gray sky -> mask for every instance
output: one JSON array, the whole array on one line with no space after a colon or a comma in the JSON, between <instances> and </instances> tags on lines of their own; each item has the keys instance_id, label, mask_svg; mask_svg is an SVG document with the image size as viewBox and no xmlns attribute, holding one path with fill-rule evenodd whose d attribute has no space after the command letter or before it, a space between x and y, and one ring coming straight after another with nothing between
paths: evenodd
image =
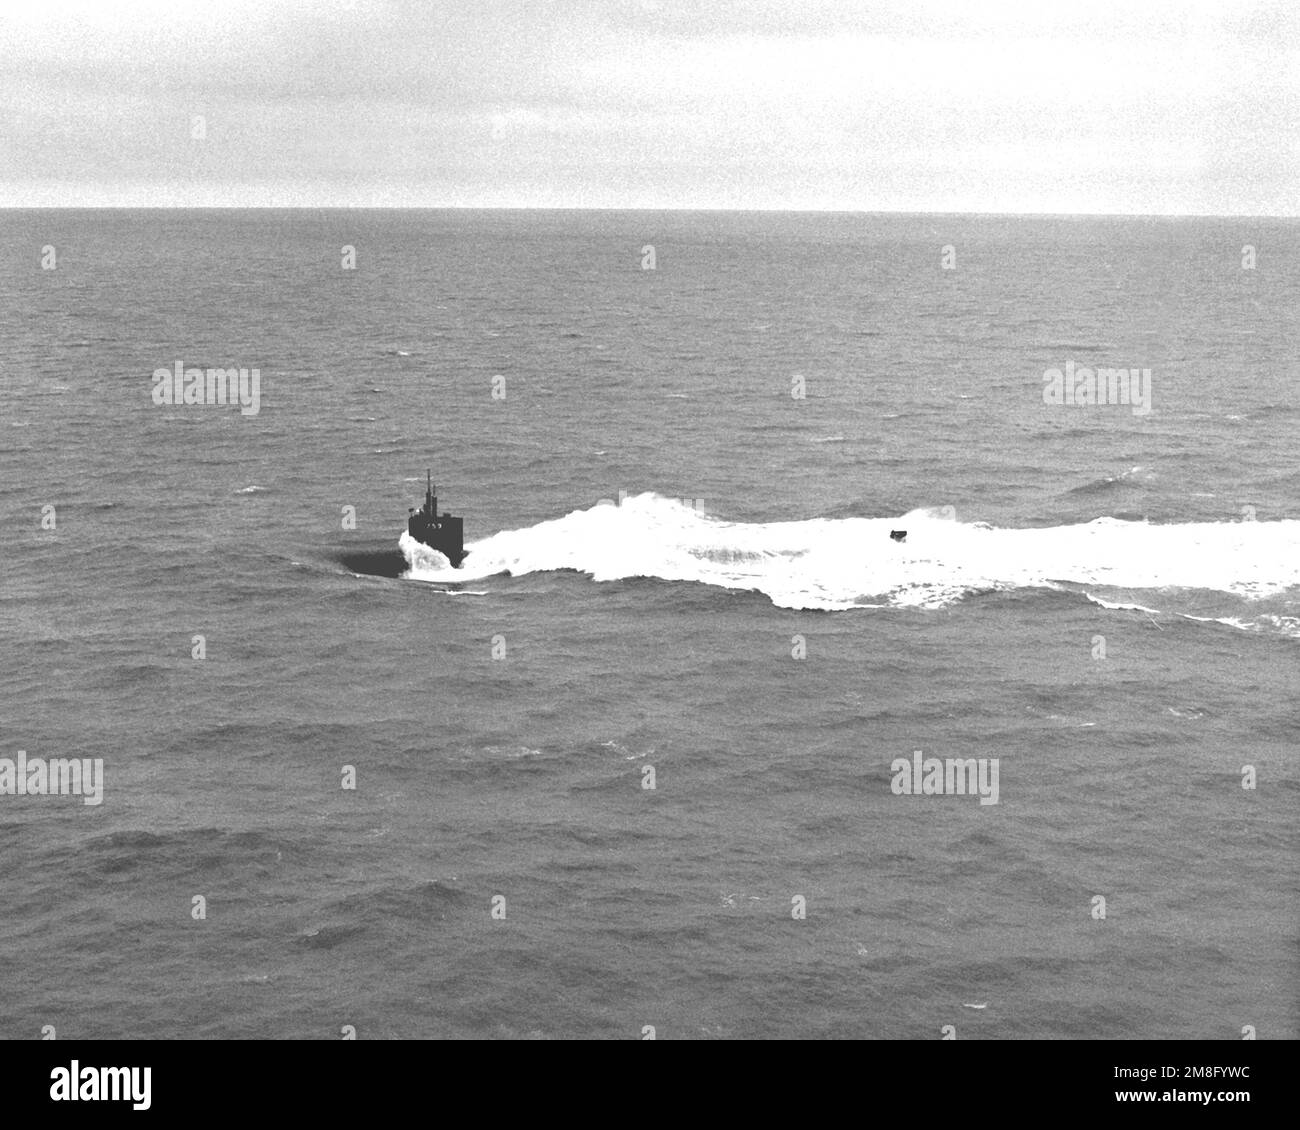
<instances>
[{"instance_id":1,"label":"gray sky","mask_svg":"<svg viewBox=\"0 0 1300 1130\"><path fill-rule=\"evenodd\" d=\"M515 0L0 0L0 205L299 205L804 208L931 211L1210 213L1296 215L1300 177L1300 3L1295 0L1129 0L1065 3L1048 0Z\"/></svg>"}]
</instances>

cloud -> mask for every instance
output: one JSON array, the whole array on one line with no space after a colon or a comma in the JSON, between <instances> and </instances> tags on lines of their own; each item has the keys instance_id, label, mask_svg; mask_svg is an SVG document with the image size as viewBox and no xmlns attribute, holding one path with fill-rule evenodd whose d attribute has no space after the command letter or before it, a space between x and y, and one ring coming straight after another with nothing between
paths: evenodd
<instances>
[{"instance_id":1,"label":"cloud","mask_svg":"<svg viewBox=\"0 0 1300 1130\"><path fill-rule=\"evenodd\" d=\"M974 5L923 0L862 4L805 0L679 3L556 0L534 3L352 0L210 3L206 0L49 0L0 15L0 38L11 46L0 59L1 203L228 203L813 207L992 210L1202 211L1292 213L1300 168L1292 124L1300 107L1299 17L1289 4L1113 3L1069 7L1017 1ZM206 123L202 140L192 136L195 115Z\"/></svg>"}]
</instances>

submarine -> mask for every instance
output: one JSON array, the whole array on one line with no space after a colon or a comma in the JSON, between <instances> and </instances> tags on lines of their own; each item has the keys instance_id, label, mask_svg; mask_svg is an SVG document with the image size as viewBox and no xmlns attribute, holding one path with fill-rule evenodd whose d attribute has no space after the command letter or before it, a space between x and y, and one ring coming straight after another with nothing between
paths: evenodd
<instances>
[{"instance_id":1,"label":"submarine","mask_svg":"<svg viewBox=\"0 0 1300 1130\"><path fill-rule=\"evenodd\" d=\"M438 514L436 490L431 482L431 468L427 473L427 485L425 503L418 511L409 507L408 532L413 539L447 557L452 567L459 567L465 556L463 537L463 518L447 513Z\"/></svg>"}]
</instances>

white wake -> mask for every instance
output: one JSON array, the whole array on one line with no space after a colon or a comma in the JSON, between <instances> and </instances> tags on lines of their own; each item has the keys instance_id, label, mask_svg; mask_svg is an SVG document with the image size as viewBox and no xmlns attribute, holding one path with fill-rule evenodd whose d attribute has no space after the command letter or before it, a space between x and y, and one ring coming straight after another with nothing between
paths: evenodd
<instances>
[{"instance_id":1,"label":"white wake","mask_svg":"<svg viewBox=\"0 0 1300 1130\"><path fill-rule=\"evenodd\" d=\"M507 572L516 576L543 571L576 570L601 581L638 577L697 582L735 590L757 590L785 608L840 609L881 603L938 607L976 591L1069 585L1148 590L1213 590L1252 600L1282 595L1300 586L1300 521L1152 524L1101 518L1085 524L1019 529L960 523L935 510L917 510L893 519L821 519L771 523L733 523L710 516L673 499L647 493L581 510L523 529L504 531L467 546L468 555L460 570L404 533L400 543L414 579L458 583ZM906 529L906 542L891 541L890 529Z\"/></svg>"}]
</instances>

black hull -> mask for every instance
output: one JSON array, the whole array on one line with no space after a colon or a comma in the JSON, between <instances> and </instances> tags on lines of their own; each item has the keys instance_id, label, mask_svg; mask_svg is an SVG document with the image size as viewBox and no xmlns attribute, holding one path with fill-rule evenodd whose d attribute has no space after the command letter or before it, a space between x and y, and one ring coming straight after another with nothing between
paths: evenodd
<instances>
[{"instance_id":1,"label":"black hull","mask_svg":"<svg viewBox=\"0 0 1300 1130\"><path fill-rule=\"evenodd\" d=\"M466 555L463 546L462 519L454 519L455 527L454 531L447 531L448 519L444 516L441 522L442 529L425 527L417 530L413 520L408 526L408 531L415 540L447 557L452 567L459 567Z\"/></svg>"}]
</instances>

